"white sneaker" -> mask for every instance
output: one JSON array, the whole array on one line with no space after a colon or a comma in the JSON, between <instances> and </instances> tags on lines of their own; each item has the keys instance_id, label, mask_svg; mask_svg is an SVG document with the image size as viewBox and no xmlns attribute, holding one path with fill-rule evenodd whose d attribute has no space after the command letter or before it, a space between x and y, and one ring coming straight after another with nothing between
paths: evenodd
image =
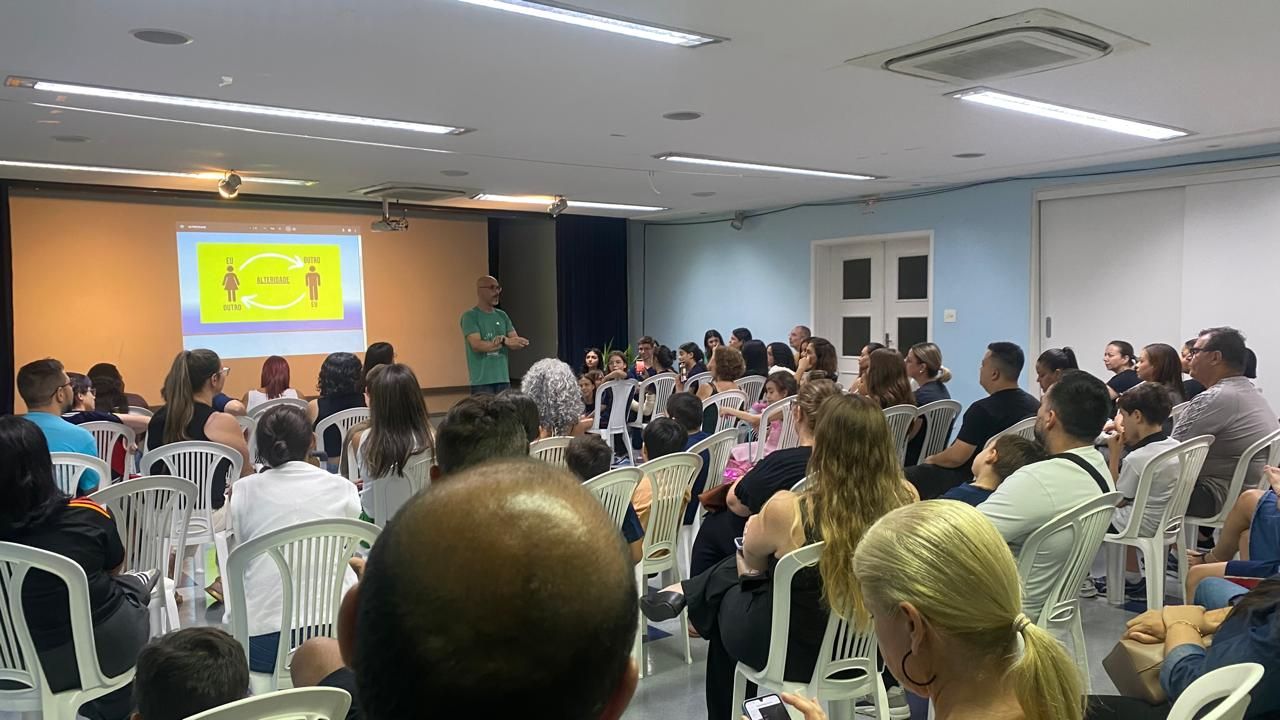
<instances>
[{"instance_id":1,"label":"white sneaker","mask_svg":"<svg viewBox=\"0 0 1280 720\"><path fill-rule=\"evenodd\" d=\"M1079 591L1079 597L1084 598L1096 598L1099 594L1098 590L1095 584L1094 578L1091 576L1087 576L1083 581Z\"/></svg>"},{"instance_id":2,"label":"white sneaker","mask_svg":"<svg viewBox=\"0 0 1280 720\"><path fill-rule=\"evenodd\" d=\"M887 690L889 717L893 720L908 720L910 717L910 709L905 698L905 694L902 686L896 686Z\"/></svg>"}]
</instances>

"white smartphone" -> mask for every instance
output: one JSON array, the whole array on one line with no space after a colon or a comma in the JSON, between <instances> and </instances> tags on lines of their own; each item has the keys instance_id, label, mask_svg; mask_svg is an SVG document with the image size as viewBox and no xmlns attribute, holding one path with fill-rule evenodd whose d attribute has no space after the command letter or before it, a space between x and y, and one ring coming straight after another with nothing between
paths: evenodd
<instances>
[{"instance_id":1,"label":"white smartphone","mask_svg":"<svg viewBox=\"0 0 1280 720\"><path fill-rule=\"evenodd\" d=\"M743 706L744 712L749 720L789 720L789 714L780 696L776 694L770 694L746 700Z\"/></svg>"}]
</instances>

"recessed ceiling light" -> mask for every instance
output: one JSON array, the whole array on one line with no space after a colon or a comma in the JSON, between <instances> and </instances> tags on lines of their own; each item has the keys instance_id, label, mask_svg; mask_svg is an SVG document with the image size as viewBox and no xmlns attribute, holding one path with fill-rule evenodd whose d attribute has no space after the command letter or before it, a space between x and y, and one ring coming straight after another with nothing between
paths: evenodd
<instances>
[{"instance_id":1,"label":"recessed ceiling light","mask_svg":"<svg viewBox=\"0 0 1280 720\"><path fill-rule=\"evenodd\" d=\"M158 29L144 29L130 30L130 34L138 40L149 43L163 45L184 45L192 42L192 38L185 34L174 31Z\"/></svg>"},{"instance_id":2,"label":"recessed ceiling light","mask_svg":"<svg viewBox=\"0 0 1280 720\"><path fill-rule=\"evenodd\" d=\"M677 121L686 121L695 120L701 118L703 114L693 111L676 111L663 114L662 117L665 119Z\"/></svg>"},{"instance_id":3,"label":"recessed ceiling light","mask_svg":"<svg viewBox=\"0 0 1280 720\"><path fill-rule=\"evenodd\" d=\"M699 191L691 193L692 196L702 198L712 197L716 195L716 192L712 191Z\"/></svg>"},{"instance_id":4,"label":"recessed ceiling light","mask_svg":"<svg viewBox=\"0 0 1280 720\"><path fill-rule=\"evenodd\" d=\"M985 105L1107 130L1154 140L1165 140L1190 135L1188 131L1126 118L1098 113L1010 94L982 87L978 87L950 94L953 98Z\"/></svg>"},{"instance_id":5,"label":"recessed ceiling light","mask_svg":"<svg viewBox=\"0 0 1280 720\"><path fill-rule=\"evenodd\" d=\"M82 95L112 99L184 107L325 122L437 134L460 134L471 131L467 128L291 108L128 90L9 76L4 83L8 87L22 87L68 95Z\"/></svg>"},{"instance_id":6,"label":"recessed ceiling light","mask_svg":"<svg viewBox=\"0 0 1280 720\"><path fill-rule=\"evenodd\" d=\"M509 195L482 193L473 197L474 200L501 203L539 205L546 206L557 201L557 197L538 195ZM572 200L567 200L569 208L617 210L647 212L667 210L665 207Z\"/></svg>"},{"instance_id":7,"label":"recessed ceiling light","mask_svg":"<svg viewBox=\"0 0 1280 720\"><path fill-rule=\"evenodd\" d=\"M974 152L967 152L965 153L958 153L953 155L952 157L962 159L971 159L984 157L986 153Z\"/></svg>"},{"instance_id":8,"label":"recessed ceiling light","mask_svg":"<svg viewBox=\"0 0 1280 720\"><path fill-rule=\"evenodd\" d=\"M213 171L199 172L187 172L101 166L67 164L12 160L0 160L0 166L80 172L91 172L132 175L208 180L222 180L226 173ZM313 186L317 181L296 179L242 175L238 173L244 182L300 186Z\"/></svg>"},{"instance_id":9,"label":"recessed ceiling light","mask_svg":"<svg viewBox=\"0 0 1280 720\"><path fill-rule=\"evenodd\" d=\"M1223 144L1214 143L1214 144L1205 145L1206 149L1214 149L1221 148Z\"/></svg>"},{"instance_id":10,"label":"recessed ceiling light","mask_svg":"<svg viewBox=\"0 0 1280 720\"><path fill-rule=\"evenodd\" d=\"M749 170L755 170L835 179L856 180L875 180L880 178L871 175L767 164L677 153L666 153L655 156L656 159L682 163Z\"/></svg>"},{"instance_id":11,"label":"recessed ceiling light","mask_svg":"<svg viewBox=\"0 0 1280 720\"><path fill-rule=\"evenodd\" d=\"M85 136L75 135L56 135L51 137L55 142L70 143L85 143L89 141L89 138Z\"/></svg>"},{"instance_id":12,"label":"recessed ceiling light","mask_svg":"<svg viewBox=\"0 0 1280 720\"><path fill-rule=\"evenodd\" d=\"M53 119L38 119L37 124L57 125L61 124L61 120Z\"/></svg>"},{"instance_id":13,"label":"recessed ceiling light","mask_svg":"<svg viewBox=\"0 0 1280 720\"><path fill-rule=\"evenodd\" d=\"M687 47L695 47L727 40L719 37L664 27L631 19L582 10L568 6L547 2L531 2L527 0L460 0L466 3L591 29L599 30L662 43Z\"/></svg>"},{"instance_id":14,"label":"recessed ceiling light","mask_svg":"<svg viewBox=\"0 0 1280 720\"><path fill-rule=\"evenodd\" d=\"M442 175L450 177L463 177L469 175L469 171L461 170L447 169L440 171Z\"/></svg>"}]
</instances>

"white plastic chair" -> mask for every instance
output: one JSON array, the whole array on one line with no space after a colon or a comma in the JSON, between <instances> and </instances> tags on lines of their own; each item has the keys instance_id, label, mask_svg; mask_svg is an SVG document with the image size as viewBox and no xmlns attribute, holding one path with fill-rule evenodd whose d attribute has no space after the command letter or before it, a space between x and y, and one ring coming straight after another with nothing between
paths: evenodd
<instances>
[{"instance_id":1,"label":"white plastic chair","mask_svg":"<svg viewBox=\"0 0 1280 720\"><path fill-rule=\"evenodd\" d=\"M900 466L904 463L910 429L917 415L917 407L909 404L901 404L884 409L883 412L894 442Z\"/></svg>"},{"instance_id":2,"label":"white plastic chair","mask_svg":"<svg viewBox=\"0 0 1280 720\"><path fill-rule=\"evenodd\" d=\"M1250 692L1264 676L1264 667L1257 663L1241 663L1215 669L1196 679L1180 695L1167 716L1167 720L1240 720L1244 718L1250 702ZM1212 710L1201 714L1207 706L1221 700Z\"/></svg>"},{"instance_id":3,"label":"white plastic chair","mask_svg":"<svg viewBox=\"0 0 1280 720\"><path fill-rule=\"evenodd\" d=\"M796 493L801 493L806 491L808 478L807 476L800 480L795 483L790 489L791 492Z\"/></svg>"},{"instance_id":4,"label":"white plastic chair","mask_svg":"<svg viewBox=\"0 0 1280 720\"><path fill-rule=\"evenodd\" d=\"M256 693L270 692L290 683L288 668L292 652L306 640L316 637L335 637L344 581L350 561L362 542L373 545L380 532L378 527L364 521L347 519L322 519L300 523L271 532L243 543L230 554L224 580L231 617L231 635L249 652L249 637L245 577L254 559L264 556L272 561L282 581L283 596L279 626L281 630L273 673L251 673L251 686Z\"/></svg>"},{"instance_id":5,"label":"white plastic chair","mask_svg":"<svg viewBox=\"0 0 1280 720\"><path fill-rule=\"evenodd\" d=\"M396 512L414 496L430 486L429 471L434 462L434 454L427 450L411 457L402 474L388 476L376 479L368 478L364 479L361 495L365 500L376 525L381 528L394 516Z\"/></svg>"},{"instance_id":6,"label":"white plastic chair","mask_svg":"<svg viewBox=\"0 0 1280 720\"><path fill-rule=\"evenodd\" d=\"M764 387L768 379L758 375L749 375L736 380L735 383L741 391L745 393L747 400L747 405L749 406L760 400L763 395Z\"/></svg>"},{"instance_id":7,"label":"white plastic chair","mask_svg":"<svg viewBox=\"0 0 1280 720\"><path fill-rule=\"evenodd\" d=\"M753 462L757 463L768 454L765 449L771 435L768 422L776 417L781 420L779 431L780 435L775 449L785 449L795 447L800 443L793 410L796 400L796 396L790 396L771 404L762 411L758 434L759 440L753 447Z\"/></svg>"},{"instance_id":8,"label":"white plastic chair","mask_svg":"<svg viewBox=\"0 0 1280 720\"><path fill-rule=\"evenodd\" d=\"M1099 549L1118 502L1122 497L1122 493L1110 492L1085 501L1060 513L1031 534L1024 543L1018 558L1018 569L1024 587L1041 584L1045 577L1053 578L1043 607L1026 607L1027 613L1037 625L1061 638L1065 634L1071 635L1073 652L1087 692L1089 679L1088 662L1079 601L1079 589ZM1071 545L1064 558L1061 547L1052 547L1063 533L1069 533ZM1081 482L1093 482L1082 477Z\"/></svg>"},{"instance_id":9,"label":"white plastic chair","mask_svg":"<svg viewBox=\"0 0 1280 720\"><path fill-rule=\"evenodd\" d=\"M314 433L316 441L316 450L323 453L326 447L324 437L327 430L335 427L339 432L339 448L341 446L351 428L360 423L369 420L369 411L367 407L357 407L335 413L321 420L316 423ZM328 463L337 466L339 458L328 458Z\"/></svg>"},{"instance_id":10,"label":"white plastic chair","mask_svg":"<svg viewBox=\"0 0 1280 720\"><path fill-rule=\"evenodd\" d=\"M115 484L93 494L90 499L109 508L114 516L125 552L124 571L158 570L168 574L171 556L185 545L185 535L197 491L194 483L175 476L147 476ZM150 602L151 636L155 637L179 628L179 616L174 594L176 583L173 578L164 577L153 589Z\"/></svg>"},{"instance_id":11,"label":"white plastic chair","mask_svg":"<svg viewBox=\"0 0 1280 720\"><path fill-rule=\"evenodd\" d=\"M567 467L566 453L569 445L573 438L566 436L558 436L537 440L530 444L530 456L558 467Z\"/></svg>"},{"instance_id":12,"label":"white plastic chair","mask_svg":"<svg viewBox=\"0 0 1280 720\"><path fill-rule=\"evenodd\" d=\"M148 417L153 417L154 415L153 411L146 407L129 405L127 409L128 414L138 415Z\"/></svg>"},{"instance_id":13,"label":"white plastic chair","mask_svg":"<svg viewBox=\"0 0 1280 720\"><path fill-rule=\"evenodd\" d=\"M791 614L791 587L796 573L819 564L825 543L819 542L792 551L779 560L773 571L773 603L768 657L764 668L758 670L742 663L737 664L735 672L731 720L739 718L737 710L744 703L747 682L757 684L762 695L766 690L794 693L828 702L845 702L866 697L872 698L871 717L889 720L888 700L881 676L873 625L860 632L852 624L831 611L812 677L806 682L786 681L784 674L788 649Z\"/></svg>"},{"instance_id":14,"label":"white plastic chair","mask_svg":"<svg viewBox=\"0 0 1280 720\"><path fill-rule=\"evenodd\" d=\"M1149 610L1163 609L1165 582L1165 558L1168 545L1174 545L1179 563L1179 585L1184 589L1187 575L1185 535L1182 528L1187 507L1198 476L1213 439L1212 435L1204 435L1183 442L1153 457L1144 468L1138 482L1127 527L1104 536L1107 550L1107 602L1113 605L1124 604L1124 571L1125 547L1136 547L1141 553L1147 567L1146 580L1147 605ZM1178 463L1178 478L1173 491L1161 512L1156 531L1149 534L1142 533L1143 518L1147 515L1152 483L1157 471L1170 463Z\"/></svg>"},{"instance_id":15,"label":"white plastic chair","mask_svg":"<svg viewBox=\"0 0 1280 720\"><path fill-rule=\"evenodd\" d=\"M711 382L714 376L709 372L703 372L688 377L684 382L682 386L685 391L696 391L696 386L702 383Z\"/></svg>"},{"instance_id":16,"label":"white plastic chair","mask_svg":"<svg viewBox=\"0 0 1280 720\"><path fill-rule=\"evenodd\" d=\"M705 463L708 469L705 484L701 492L706 492L722 485L725 479L724 474L733 448L737 443L737 429L730 428L714 434L688 448L687 452L699 455L707 451L709 460ZM679 548L680 559L686 576L690 576L692 545L702 524L707 511L699 506L694 515L692 524L683 526L680 531ZM698 503L697 497L691 497L690 503Z\"/></svg>"},{"instance_id":17,"label":"white plastic chair","mask_svg":"<svg viewBox=\"0 0 1280 720\"><path fill-rule=\"evenodd\" d=\"M256 435L257 419L253 416L248 415L244 416L234 416L245 438L249 452L250 462L254 463L258 462L258 458L256 442Z\"/></svg>"},{"instance_id":18,"label":"white plastic chair","mask_svg":"<svg viewBox=\"0 0 1280 720\"><path fill-rule=\"evenodd\" d=\"M104 487L111 483L111 474L109 465L97 457L71 452L51 452L51 456L56 483L63 493L73 496L77 494L81 477L86 471L91 470L97 473L99 479L98 487Z\"/></svg>"},{"instance_id":19,"label":"white plastic chair","mask_svg":"<svg viewBox=\"0 0 1280 720\"><path fill-rule=\"evenodd\" d=\"M352 702L351 696L343 689L331 687L306 687L279 691L250 697L220 706L189 717L186 720L344 720Z\"/></svg>"},{"instance_id":20,"label":"white plastic chair","mask_svg":"<svg viewBox=\"0 0 1280 720\"><path fill-rule=\"evenodd\" d=\"M647 576L659 573L671 576L679 575L677 545L686 505L686 499L703 464L701 456L688 452L667 455L650 461L640 466L643 475L648 477L652 488L652 501L644 540L641 560L635 567L637 585L642 596L647 590ZM684 638L686 664L691 664L692 660L688 632L688 615L683 611L680 616L681 634ZM644 618L640 615L640 633L644 634L648 628ZM647 648L641 666L642 674L647 665Z\"/></svg>"},{"instance_id":21,"label":"white plastic chair","mask_svg":"<svg viewBox=\"0 0 1280 720\"><path fill-rule=\"evenodd\" d=\"M721 409L727 407L739 410L744 410L747 404L747 395L741 390L729 390L714 394L703 401L704 418L709 407L716 406L717 419L715 430L717 432L736 427L739 421L736 417L719 414Z\"/></svg>"},{"instance_id":22,"label":"white plastic chair","mask_svg":"<svg viewBox=\"0 0 1280 720\"><path fill-rule=\"evenodd\" d=\"M0 710L19 712L38 712L44 720L76 720L79 706L126 686L134 678L133 668L115 677L105 677L98 660L86 575L78 563L61 555L19 544L0 542L0 678L17 688L0 689ZM70 625L79 677L79 687L56 693L50 690L27 624L22 597L24 586L32 570L43 571L61 580L67 587Z\"/></svg>"},{"instance_id":23,"label":"white plastic chair","mask_svg":"<svg viewBox=\"0 0 1280 720\"><path fill-rule=\"evenodd\" d=\"M953 423L960 413L962 406L957 400L938 400L917 408L917 417L923 418L926 424L924 431L926 435L920 454L920 460L938 453L947 448L947 443Z\"/></svg>"},{"instance_id":24,"label":"white plastic chair","mask_svg":"<svg viewBox=\"0 0 1280 720\"><path fill-rule=\"evenodd\" d=\"M289 406L297 408L303 411L304 413L309 411L309 402L300 398L280 397L265 401L251 408L247 412L247 416L257 419L272 409L283 406Z\"/></svg>"},{"instance_id":25,"label":"white plastic chair","mask_svg":"<svg viewBox=\"0 0 1280 720\"><path fill-rule=\"evenodd\" d=\"M228 487L240 477L244 461L239 452L222 444L205 441L183 441L161 446L145 453L140 462L140 471L149 475L157 464L168 470L168 474L193 482L197 489L194 505L190 513L183 546L178 551L185 553L187 547L198 549L209 543L214 545L219 569L226 570L228 550L226 530L215 532L211 496L214 477L218 466L224 462L231 463L225 477ZM200 578L202 588L204 577L204 563L201 556L193 562L193 574ZM180 577L180 570L175 568L175 577Z\"/></svg>"},{"instance_id":26,"label":"white plastic chair","mask_svg":"<svg viewBox=\"0 0 1280 720\"><path fill-rule=\"evenodd\" d=\"M984 449L990 447L1000 437L1008 434L1017 435L1029 440L1035 440L1034 428L1037 420L1036 416L1031 416L1015 423L1008 428L992 436L984 446Z\"/></svg>"},{"instance_id":27,"label":"white plastic chair","mask_svg":"<svg viewBox=\"0 0 1280 720\"><path fill-rule=\"evenodd\" d=\"M592 493L601 503L606 511L614 521L617 527L621 530L636 487L644 475L643 471L637 467L619 467L601 474L584 483L584 487Z\"/></svg>"},{"instance_id":28,"label":"white plastic chair","mask_svg":"<svg viewBox=\"0 0 1280 720\"><path fill-rule=\"evenodd\" d=\"M638 383L630 379L622 379L603 383L596 389L595 406L598 410L593 414L591 426L587 432L601 436L612 449L615 437L621 436L632 466L636 464L635 452L629 436L630 432L627 422L627 417ZM607 426L601 427L601 412L606 392L611 394L610 414Z\"/></svg>"},{"instance_id":29,"label":"white plastic chair","mask_svg":"<svg viewBox=\"0 0 1280 720\"><path fill-rule=\"evenodd\" d=\"M1173 406L1170 413L1170 421L1176 423L1177 420L1190 404L1189 400Z\"/></svg>"},{"instance_id":30,"label":"white plastic chair","mask_svg":"<svg viewBox=\"0 0 1280 720\"><path fill-rule=\"evenodd\" d=\"M110 466L112 462L112 457L118 444L122 444L124 449L124 478L128 478L136 472L135 461L137 456L130 448L136 448L136 434L133 429L124 424L110 421L95 421L81 424L82 428L89 431L94 438L97 449L97 456ZM108 479L99 485L104 486L112 481L109 473Z\"/></svg>"},{"instance_id":31,"label":"white plastic chair","mask_svg":"<svg viewBox=\"0 0 1280 720\"><path fill-rule=\"evenodd\" d=\"M639 384L636 390L636 399L640 408L635 420L629 423L630 428L642 430L649 421L655 418L665 416L667 403L675 388L679 377L672 372L665 372L651 376ZM653 397L653 408L646 408L649 396Z\"/></svg>"},{"instance_id":32,"label":"white plastic chair","mask_svg":"<svg viewBox=\"0 0 1280 720\"><path fill-rule=\"evenodd\" d=\"M1199 527L1211 527L1219 529L1225 526L1226 519L1241 493L1252 462L1260 453L1266 452L1266 464L1275 466L1280 459L1280 427L1264 436L1244 450L1238 460L1222 506L1216 514L1206 517L1187 516L1185 524L1185 531L1188 547L1194 547L1196 532ZM1269 487L1264 479L1260 487ZM1185 568L1183 568L1183 579L1185 583Z\"/></svg>"}]
</instances>

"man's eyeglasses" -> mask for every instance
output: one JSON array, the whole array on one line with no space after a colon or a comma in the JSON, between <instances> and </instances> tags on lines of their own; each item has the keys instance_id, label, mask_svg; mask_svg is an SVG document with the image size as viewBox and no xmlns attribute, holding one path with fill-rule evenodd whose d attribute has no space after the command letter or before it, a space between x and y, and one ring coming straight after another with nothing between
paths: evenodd
<instances>
[{"instance_id":1,"label":"man's eyeglasses","mask_svg":"<svg viewBox=\"0 0 1280 720\"><path fill-rule=\"evenodd\" d=\"M73 382L69 379L68 381L62 384L55 389L50 395L50 398L54 396L63 388L69 387L73 387Z\"/></svg>"},{"instance_id":2,"label":"man's eyeglasses","mask_svg":"<svg viewBox=\"0 0 1280 720\"><path fill-rule=\"evenodd\" d=\"M229 375L232 369L228 367L222 367L219 373L220 374L224 376L225 376Z\"/></svg>"},{"instance_id":3,"label":"man's eyeglasses","mask_svg":"<svg viewBox=\"0 0 1280 720\"><path fill-rule=\"evenodd\" d=\"M1186 357L1190 358L1202 352L1212 352L1216 350L1210 348L1204 347L1196 348L1198 347L1191 347L1186 350Z\"/></svg>"}]
</instances>

